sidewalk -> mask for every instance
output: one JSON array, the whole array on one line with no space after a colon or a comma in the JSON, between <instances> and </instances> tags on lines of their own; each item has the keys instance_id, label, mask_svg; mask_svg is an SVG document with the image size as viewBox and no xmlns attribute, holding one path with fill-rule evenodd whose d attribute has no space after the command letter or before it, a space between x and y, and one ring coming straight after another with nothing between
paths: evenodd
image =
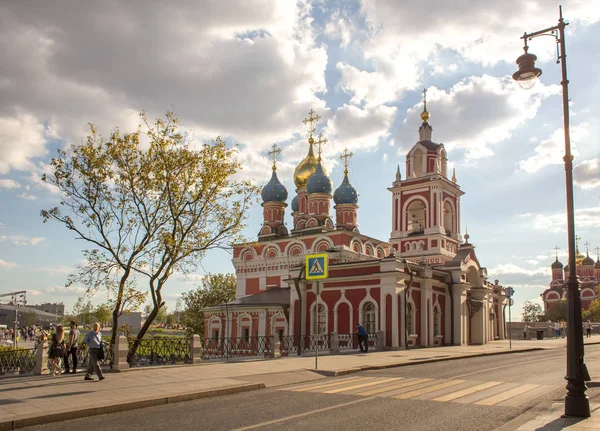
<instances>
[{"instance_id":1,"label":"sidewalk","mask_svg":"<svg viewBox=\"0 0 600 431\"><path fill-rule=\"evenodd\" d=\"M509 353L509 342L505 340L490 343L483 346L454 346L422 349L318 356L318 372L314 371L315 357L296 357L228 363L206 363L199 365L188 365L131 369L120 373L107 373L105 381L83 381L84 373L75 375L14 377L0 379L0 431L14 429L32 425L133 409L194 399L309 381L363 370L402 366L434 361L441 361L467 357ZM512 341L512 352L565 348L565 339ZM600 339L593 337L590 342Z\"/></svg>"}]
</instances>

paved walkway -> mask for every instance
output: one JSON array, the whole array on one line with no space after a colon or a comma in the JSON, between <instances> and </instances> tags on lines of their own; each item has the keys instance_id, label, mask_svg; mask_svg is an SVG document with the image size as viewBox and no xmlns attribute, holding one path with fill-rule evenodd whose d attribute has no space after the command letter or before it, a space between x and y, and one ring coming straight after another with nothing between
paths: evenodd
<instances>
[{"instance_id":1,"label":"paved walkway","mask_svg":"<svg viewBox=\"0 0 600 431\"><path fill-rule=\"evenodd\" d=\"M502 354L509 352L509 341L497 341L481 346L452 346L437 348L319 356L318 361L318 371L315 371L315 357L296 357L227 363L215 363L134 369L119 373L107 373L105 381L84 381L82 373L75 375L14 377L0 379L0 431L31 425L168 403L321 379L327 376L340 375L362 370L401 366L426 362L449 360L463 357ZM565 339L513 341L511 349L515 352L536 349L565 349ZM600 337L594 337L585 341L598 342ZM552 410L544 418L556 417Z\"/></svg>"}]
</instances>

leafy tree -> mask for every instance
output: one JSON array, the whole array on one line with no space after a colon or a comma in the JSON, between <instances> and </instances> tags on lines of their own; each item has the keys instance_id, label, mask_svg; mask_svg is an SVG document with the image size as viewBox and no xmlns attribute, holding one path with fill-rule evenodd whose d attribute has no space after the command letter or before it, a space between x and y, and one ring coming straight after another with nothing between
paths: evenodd
<instances>
[{"instance_id":1,"label":"leafy tree","mask_svg":"<svg viewBox=\"0 0 600 431\"><path fill-rule=\"evenodd\" d=\"M582 319L585 321L589 320L593 322L597 322L600 321L600 299L598 298L591 301L587 310L582 310Z\"/></svg>"},{"instance_id":2,"label":"leafy tree","mask_svg":"<svg viewBox=\"0 0 600 431\"><path fill-rule=\"evenodd\" d=\"M522 311L521 320L524 322L538 322L544 317L544 313L542 307L539 303L535 303L531 301L525 301L522 306Z\"/></svg>"},{"instance_id":3,"label":"leafy tree","mask_svg":"<svg viewBox=\"0 0 600 431\"><path fill-rule=\"evenodd\" d=\"M551 304L548 311L544 315L542 320L547 321L549 320L554 322L559 321L567 321L567 300L561 300Z\"/></svg>"},{"instance_id":4,"label":"leafy tree","mask_svg":"<svg viewBox=\"0 0 600 431\"><path fill-rule=\"evenodd\" d=\"M118 129L105 141L91 124L87 141L58 152L59 156L51 161L51 172L41 179L58 188L62 195L61 205L41 213L44 221L56 220L90 244L90 249L84 250L86 262L70 280L83 282L91 292L101 288L114 289L116 293L114 301L112 344L118 331L117 322L127 288L132 282L132 274L147 277L152 308L129 353L133 355L145 333L164 305L162 290L173 272L185 273L194 269L208 250L230 248L232 243L243 241L241 234L247 215L247 210L258 194L258 188L249 182L235 179L242 166L236 159L236 149L228 146L219 138L195 150L178 131L176 117L169 111L165 120L159 119L151 125L142 113L142 124L134 133L122 134ZM147 145L141 145L142 137L147 138Z\"/></svg>"},{"instance_id":5,"label":"leafy tree","mask_svg":"<svg viewBox=\"0 0 600 431\"><path fill-rule=\"evenodd\" d=\"M75 316L77 321L85 326L92 324L92 318L93 306L89 300L86 303L86 296L81 296L83 297L79 297L73 308L73 313Z\"/></svg>"},{"instance_id":6,"label":"leafy tree","mask_svg":"<svg viewBox=\"0 0 600 431\"><path fill-rule=\"evenodd\" d=\"M201 310L206 307L214 306L228 302L235 299L236 291L236 279L234 274L229 273L227 274L208 274L203 277L201 286L194 290L184 293L182 297L185 305L185 309L182 316L182 322L186 327L188 334L199 334L202 338L204 335L204 314Z\"/></svg>"},{"instance_id":7,"label":"leafy tree","mask_svg":"<svg viewBox=\"0 0 600 431\"><path fill-rule=\"evenodd\" d=\"M97 321L102 324L106 324L111 318L112 314L111 309L109 304L100 304L95 308L94 313L93 313Z\"/></svg>"},{"instance_id":8,"label":"leafy tree","mask_svg":"<svg viewBox=\"0 0 600 431\"><path fill-rule=\"evenodd\" d=\"M166 325L171 326L175 325L177 322L176 316L175 313L170 313L166 315L166 317L165 321Z\"/></svg>"}]
</instances>

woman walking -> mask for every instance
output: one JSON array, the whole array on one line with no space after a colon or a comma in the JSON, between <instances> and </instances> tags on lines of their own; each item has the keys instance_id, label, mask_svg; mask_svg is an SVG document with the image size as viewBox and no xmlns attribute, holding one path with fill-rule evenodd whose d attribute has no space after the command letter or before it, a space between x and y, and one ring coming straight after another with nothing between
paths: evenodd
<instances>
[{"instance_id":1,"label":"woman walking","mask_svg":"<svg viewBox=\"0 0 600 431\"><path fill-rule=\"evenodd\" d=\"M89 349L89 363L84 380L93 380L92 375L95 371L98 376L100 381L104 379L103 373L98 363L102 348L102 333L99 331L100 327L99 323L95 322L92 327L92 330L86 334L83 343L87 344Z\"/></svg>"},{"instance_id":2,"label":"woman walking","mask_svg":"<svg viewBox=\"0 0 600 431\"><path fill-rule=\"evenodd\" d=\"M63 358L66 350L64 339L64 328L60 325L56 327L56 332L52 335L51 340L51 344L48 352L51 366L51 372L53 376L63 373L60 364L61 358Z\"/></svg>"}]
</instances>

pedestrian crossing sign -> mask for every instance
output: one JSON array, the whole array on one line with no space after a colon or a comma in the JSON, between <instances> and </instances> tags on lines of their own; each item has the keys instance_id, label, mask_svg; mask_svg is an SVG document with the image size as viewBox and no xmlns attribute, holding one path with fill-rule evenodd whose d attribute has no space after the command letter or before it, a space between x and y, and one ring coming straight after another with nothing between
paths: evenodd
<instances>
[{"instance_id":1,"label":"pedestrian crossing sign","mask_svg":"<svg viewBox=\"0 0 600 431\"><path fill-rule=\"evenodd\" d=\"M328 254L314 254L306 256L306 280L317 279L323 279L328 277Z\"/></svg>"}]
</instances>

